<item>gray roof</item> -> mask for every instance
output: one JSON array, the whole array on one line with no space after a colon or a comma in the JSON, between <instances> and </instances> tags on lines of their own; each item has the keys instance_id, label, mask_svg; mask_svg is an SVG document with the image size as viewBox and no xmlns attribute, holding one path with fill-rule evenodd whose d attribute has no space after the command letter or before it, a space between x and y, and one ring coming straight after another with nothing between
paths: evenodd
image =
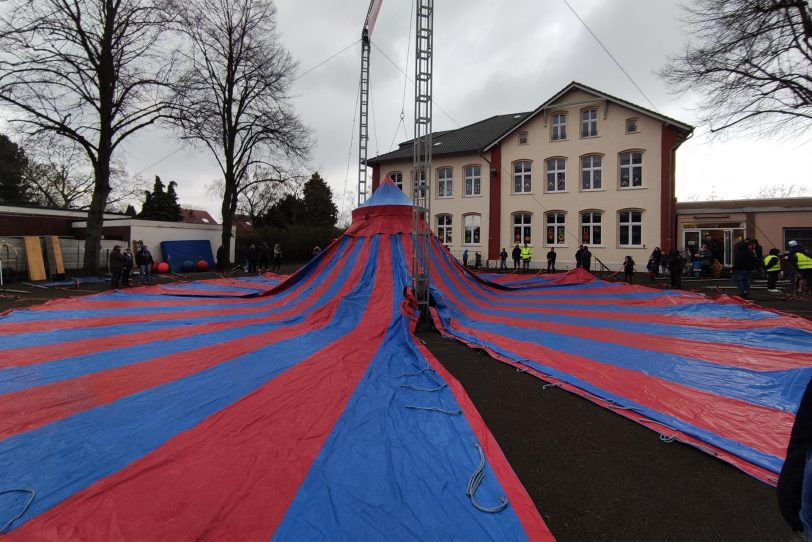
<instances>
[{"instance_id":1,"label":"gray roof","mask_svg":"<svg viewBox=\"0 0 812 542\"><path fill-rule=\"evenodd\" d=\"M453 130L441 131L432 133L432 155L440 155L465 152L480 152L492 142L511 130L519 123L527 117L529 113L519 113L494 116L476 123ZM399 149L366 160L369 166L384 161L407 159L413 158L413 139L399 144Z\"/></svg>"}]
</instances>

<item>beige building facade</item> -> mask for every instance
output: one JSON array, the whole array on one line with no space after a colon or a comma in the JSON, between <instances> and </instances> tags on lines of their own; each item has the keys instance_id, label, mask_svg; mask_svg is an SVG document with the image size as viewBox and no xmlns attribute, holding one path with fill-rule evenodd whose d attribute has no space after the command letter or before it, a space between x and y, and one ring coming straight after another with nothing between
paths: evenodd
<instances>
[{"instance_id":1,"label":"beige building facade","mask_svg":"<svg viewBox=\"0 0 812 542\"><path fill-rule=\"evenodd\" d=\"M459 129L433 134L431 218L433 230L454 255L479 253L493 265L498 260L500 251L525 242L533 249L535 267L540 267L551 247L556 249L558 268L572 268L578 245L586 244L594 256L593 270L603 264L615 271L627 254L642 265L654 247L676 248L676 213L674 197L675 156L678 146L692 134L692 127L575 82L560 91L534 111L493 117ZM411 198L412 194L412 142L404 142L398 150L371 159L373 188L388 174Z\"/></svg>"}]
</instances>

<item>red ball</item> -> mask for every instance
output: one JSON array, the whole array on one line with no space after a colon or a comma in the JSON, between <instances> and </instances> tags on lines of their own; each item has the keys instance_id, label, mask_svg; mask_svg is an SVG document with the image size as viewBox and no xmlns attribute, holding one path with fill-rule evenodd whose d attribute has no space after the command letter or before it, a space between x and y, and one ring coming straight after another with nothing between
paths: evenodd
<instances>
[{"instance_id":1,"label":"red ball","mask_svg":"<svg viewBox=\"0 0 812 542\"><path fill-rule=\"evenodd\" d=\"M165 273L169 271L171 269L170 268L169 264L165 262L162 262L157 265L157 272L161 273Z\"/></svg>"},{"instance_id":2,"label":"red ball","mask_svg":"<svg viewBox=\"0 0 812 542\"><path fill-rule=\"evenodd\" d=\"M158 272L158 266L159 264L155 262L154 261L151 265L151 272Z\"/></svg>"},{"instance_id":3,"label":"red ball","mask_svg":"<svg viewBox=\"0 0 812 542\"><path fill-rule=\"evenodd\" d=\"M196 263L196 269L199 271L207 271L208 267L208 263L204 260L201 260Z\"/></svg>"}]
</instances>

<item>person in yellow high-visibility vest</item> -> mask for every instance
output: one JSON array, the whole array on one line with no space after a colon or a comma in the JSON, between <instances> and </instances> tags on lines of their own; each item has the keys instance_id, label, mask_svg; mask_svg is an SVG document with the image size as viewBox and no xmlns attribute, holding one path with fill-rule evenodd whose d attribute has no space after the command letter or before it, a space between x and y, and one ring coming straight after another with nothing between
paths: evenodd
<instances>
[{"instance_id":1,"label":"person in yellow high-visibility vest","mask_svg":"<svg viewBox=\"0 0 812 542\"><path fill-rule=\"evenodd\" d=\"M526 242L522 248L521 247L520 255L522 262L522 271L526 273L529 269L530 262L532 258L532 251Z\"/></svg>"},{"instance_id":2,"label":"person in yellow high-visibility vest","mask_svg":"<svg viewBox=\"0 0 812 542\"><path fill-rule=\"evenodd\" d=\"M775 293L779 291L776 286L779 274L781 270L781 261L779 256L780 252L779 248L774 248L769 251L768 255L764 257L763 264L767 275L768 283L767 288L769 292Z\"/></svg>"}]
</instances>

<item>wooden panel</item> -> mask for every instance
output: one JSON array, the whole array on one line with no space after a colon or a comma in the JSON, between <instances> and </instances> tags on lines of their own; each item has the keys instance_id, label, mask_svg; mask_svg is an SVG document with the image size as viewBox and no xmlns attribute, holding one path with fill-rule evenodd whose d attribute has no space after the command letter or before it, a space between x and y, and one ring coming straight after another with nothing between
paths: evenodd
<instances>
[{"instance_id":1,"label":"wooden panel","mask_svg":"<svg viewBox=\"0 0 812 542\"><path fill-rule=\"evenodd\" d=\"M24 241L29 280L45 280L47 277L45 272L43 256L39 237L33 236L23 236Z\"/></svg>"},{"instance_id":2,"label":"wooden panel","mask_svg":"<svg viewBox=\"0 0 812 542\"><path fill-rule=\"evenodd\" d=\"M52 251L55 268L55 273L58 275L64 275L65 271L64 266L59 239L59 237L51 235L53 236L49 236L49 240Z\"/></svg>"}]
</instances>

